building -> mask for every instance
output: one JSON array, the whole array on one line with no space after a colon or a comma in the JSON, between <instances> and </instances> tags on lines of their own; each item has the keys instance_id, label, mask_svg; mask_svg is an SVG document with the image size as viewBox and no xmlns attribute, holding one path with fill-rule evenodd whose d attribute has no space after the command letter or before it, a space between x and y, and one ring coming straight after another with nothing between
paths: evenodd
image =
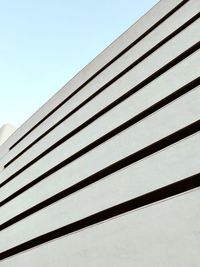
<instances>
[{"instance_id":1,"label":"building","mask_svg":"<svg viewBox=\"0 0 200 267\"><path fill-rule=\"evenodd\" d=\"M171 266L199 266L200 258L199 250L200 244L200 189L200 148L200 123L199 119L200 111L200 42L199 37L200 20L199 16L200 2L196 0L162 0L158 4L107 48L69 82L18 129L8 139L0 148L0 162L1 166L0 181L0 225L0 241L0 267L47 266L143 266Z\"/></svg>"},{"instance_id":2,"label":"building","mask_svg":"<svg viewBox=\"0 0 200 267\"><path fill-rule=\"evenodd\" d=\"M15 127L9 124L4 124L0 129L0 145L2 145L8 138L16 129Z\"/></svg>"}]
</instances>

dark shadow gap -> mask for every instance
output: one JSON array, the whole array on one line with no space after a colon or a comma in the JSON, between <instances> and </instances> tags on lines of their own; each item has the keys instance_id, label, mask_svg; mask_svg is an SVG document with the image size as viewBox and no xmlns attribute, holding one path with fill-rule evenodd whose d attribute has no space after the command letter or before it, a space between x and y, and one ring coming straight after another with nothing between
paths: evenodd
<instances>
[{"instance_id":1,"label":"dark shadow gap","mask_svg":"<svg viewBox=\"0 0 200 267\"><path fill-rule=\"evenodd\" d=\"M138 197L132 199L101 211L79 220L47 233L34 238L5 251L0 254L0 260L10 257L19 253L38 246L45 243L53 240L57 238L65 236L78 231L83 230L87 227L100 223L120 215L124 215L128 212L132 211L150 204L156 203L159 201L164 200L177 195L199 187L200 185L200 175L199 173L192 176L186 178L182 180L153 191Z\"/></svg>"},{"instance_id":2,"label":"dark shadow gap","mask_svg":"<svg viewBox=\"0 0 200 267\"><path fill-rule=\"evenodd\" d=\"M37 157L37 161L39 159L73 136L77 133L79 132L90 124L97 119L107 112L138 91L168 70L186 58L200 48L200 42L198 42L191 47L169 62L161 68L148 77L130 90L126 93L117 99L106 107L96 114L79 126L73 130L68 134L51 146ZM34 159L13 174L0 184L0 188L6 184L33 164L32 162L36 162L35 159Z\"/></svg>"},{"instance_id":3,"label":"dark shadow gap","mask_svg":"<svg viewBox=\"0 0 200 267\"><path fill-rule=\"evenodd\" d=\"M79 190L84 187L101 179L117 171L150 155L161 150L162 149L167 147L197 132L200 130L200 120L199 120L175 132L140 150L116 162L93 174L67 189L71 194L75 190ZM37 184L59 169L65 166L65 161L63 161L28 184L21 188L17 191L9 196L0 203L0 207L4 205L13 199L33 186Z\"/></svg>"},{"instance_id":4,"label":"dark shadow gap","mask_svg":"<svg viewBox=\"0 0 200 267\"><path fill-rule=\"evenodd\" d=\"M198 78L186 85L181 88L168 96L142 112L105 135L90 144L68 158L68 164L74 160L80 157L89 151L106 141L122 131L148 116L154 112L158 110L191 90L195 87L200 84L200 78ZM0 231L12 225L38 211L50 205L63 198L80 190L88 185L89 184L82 182L82 181L64 190L49 198L30 208L21 213L5 222L0 226Z\"/></svg>"}]
</instances>

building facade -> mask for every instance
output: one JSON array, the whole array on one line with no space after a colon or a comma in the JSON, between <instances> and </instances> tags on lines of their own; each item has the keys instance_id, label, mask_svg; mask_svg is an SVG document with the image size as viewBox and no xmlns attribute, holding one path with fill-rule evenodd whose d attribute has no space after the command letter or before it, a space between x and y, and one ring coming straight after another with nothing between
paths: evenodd
<instances>
[{"instance_id":1,"label":"building facade","mask_svg":"<svg viewBox=\"0 0 200 267\"><path fill-rule=\"evenodd\" d=\"M196 0L162 0L99 55L69 82L18 129L9 138L0 148L0 267L47 266L120 266L197 267L200 263L200 189L200 133L200 34L200 2Z\"/></svg>"}]
</instances>

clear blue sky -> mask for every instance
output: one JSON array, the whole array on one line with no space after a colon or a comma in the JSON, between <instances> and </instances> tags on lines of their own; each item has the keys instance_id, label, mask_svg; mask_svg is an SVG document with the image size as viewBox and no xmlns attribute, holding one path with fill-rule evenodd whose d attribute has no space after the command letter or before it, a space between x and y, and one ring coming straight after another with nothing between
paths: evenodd
<instances>
[{"instance_id":1,"label":"clear blue sky","mask_svg":"<svg viewBox=\"0 0 200 267\"><path fill-rule=\"evenodd\" d=\"M0 126L5 123L10 123L18 127L27 119L43 104L54 94L70 79L114 40L159 1L155 0L103 0L99 1L95 0L14 0L0 0Z\"/></svg>"}]
</instances>

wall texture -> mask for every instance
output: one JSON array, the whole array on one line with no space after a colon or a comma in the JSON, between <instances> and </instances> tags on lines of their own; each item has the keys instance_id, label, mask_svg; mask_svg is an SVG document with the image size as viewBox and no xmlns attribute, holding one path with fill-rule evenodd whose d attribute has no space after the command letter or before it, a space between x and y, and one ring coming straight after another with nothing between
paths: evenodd
<instances>
[{"instance_id":1,"label":"wall texture","mask_svg":"<svg viewBox=\"0 0 200 267\"><path fill-rule=\"evenodd\" d=\"M199 266L200 258L199 250L200 244L200 189L200 133L200 48L200 2L196 0L162 0L142 18L99 55L69 82L16 131L10 137L0 148L0 244L0 267L47 266L172 266Z\"/></svg>"}]
</instances>

